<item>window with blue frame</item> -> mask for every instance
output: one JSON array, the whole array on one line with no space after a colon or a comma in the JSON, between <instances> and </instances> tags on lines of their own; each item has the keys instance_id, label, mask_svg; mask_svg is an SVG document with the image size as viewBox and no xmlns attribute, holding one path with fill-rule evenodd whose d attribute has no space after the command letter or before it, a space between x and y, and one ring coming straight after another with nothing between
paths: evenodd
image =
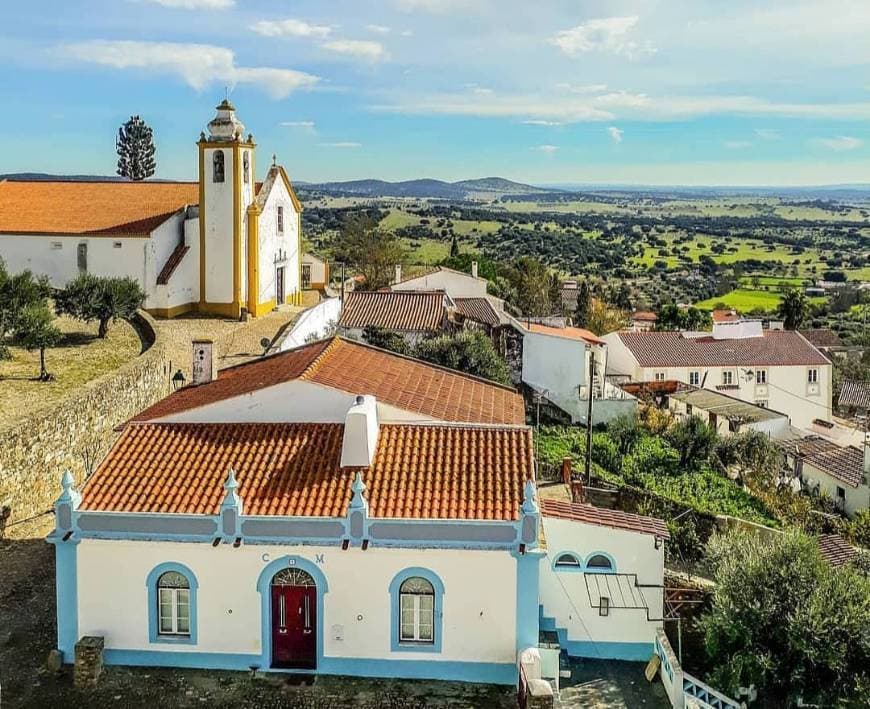
<instances>
[{"instance_id":1,"label":"window with blue frame","mask_svg":"<svg viewBox=\"0 0 870 709\"><path fill-rule=\"evenodd\" d=\"M590 572L606 573L615 571L614 564L611 558L603 554L593 554L586 560L586 570Z\"/></svg>"},{"instance_id":2,"label":"window with blue frame","mask_svg":"<svg viewBox=\"0 0 870 709\"><path fill-rule=\"evenodd\" d=\"M391 603L391 650L405 651L441 652L442 607L443 585L439 577L429 570L420 568L410 568L399 573L390 584Z\"/></svg>"},{"instance_id":3,"label":"window with blue frame","mask_svg":"<svg viewBox=\"0 0 870 709\"><path fill-rule=\"evenodd\" d=\"M197 581L191 570L182 564L170 562L160 565L151 571L147 579L148 598L149 642L170 642L192 644L196 644L196 599Z\"/></svg>"},{"instance_id":4,"label":"window with blue frame","mask_svg":"<svg viewBox=\"0 0 870 709\"><path fill-rule=\"evenodd\" d=\"M569 553L561 553L556 559L553 566L558 569L564 569L577 570L583 567L580 560L576 555Z\"/></svg>"}]
</instances>

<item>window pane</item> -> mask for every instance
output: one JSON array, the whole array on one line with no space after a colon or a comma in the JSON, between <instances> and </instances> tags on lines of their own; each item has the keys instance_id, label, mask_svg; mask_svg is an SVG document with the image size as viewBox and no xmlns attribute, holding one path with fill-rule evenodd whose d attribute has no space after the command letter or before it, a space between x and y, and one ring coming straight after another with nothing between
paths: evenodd
<instances>
[{"instance_id":1,"label":"window pane","mask_svg":"<svg viewBox=\"0 0 870 709\"><path fill-rule=\"evenodd\" d=\"M190 630L190 622L188 616L179 616L177 624L177 632L181 634L189 634Z\"/></svg>"},{"instance_id":2,"label":"window pane","mask_svg":"<svg viewBox=\"0 0 870 709\"><path fill-rule=\"evenodd\" d=\"M400 592L401 593L434 594L434 590L432 584L426 579L419 577L412 577L401 583Z\"/></svg>"},{"instance_id":3,"label":"window pane","mask_svg":"<svg viewBox=\"0 0 870 709\"><path fill-rule=\"evenodd\" d=\"M421 612L421 614L426 611L431 612L434 604L434 596L419 596L419 605Z\"/></svg>"},{"instance_id":4,"label":"window pane","mask_svg":"<svg viewBox=\"0 0 870 709\"><path fill-rule=\"evenodd\" d=\"M189 588L189 583L187 578L182 573L171 571L161 575L158 581L158 587L163 588Z\"/></svg>"},{"instance_id":5,"label":"window pane","mask_svg":"<svg viewBox=\"0 0 870 709\"><path fill-rule=\"evenodd\" d=\"M404 639L410 640L414 639L414 623L402 623L401 628L401 638Z\"/></svg>"},{"instance_id":6,"label":"window pane","mask_svg":"<svg viewBox=\"0 0 870 709\"><path fill-rule=\"evenodd\" d=\"M419 631L420 633L419 640L430 641L433 639L432 626L421 625Z\"/></svg>"}]
</instances>

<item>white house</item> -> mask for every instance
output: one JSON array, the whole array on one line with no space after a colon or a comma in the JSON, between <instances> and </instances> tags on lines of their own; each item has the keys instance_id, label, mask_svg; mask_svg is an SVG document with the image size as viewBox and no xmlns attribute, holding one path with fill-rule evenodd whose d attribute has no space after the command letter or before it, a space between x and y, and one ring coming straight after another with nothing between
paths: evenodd
<instances>
[{"instance_id":1,"label":"white house","mask_svg":"<svg viewBox=\"0 0 870 709\"><path fill-rule=\"evenodd\" d=\"M799 478L805 490L813 494L823 495L833 500L839 509L850 518L858 511L870 508L870 436L865 441L863 447L851 445L844 446L818 436L809 436L805 438L783 444L788 466L795 476Z\"/></svg>"},{"instance_id":2,"label":"white house","mask_svg":"<svg viewBox=\"0 0 870 709\"><path fill-rule=\"evenodd\" d=\"M326 288L330 280L330 267L328 261L311 252L305 252L302 256L302 289L308 289L321 290Z\"/></svg>"},{"instance_id":3,"label":"white house","mask_svg":"<svg viewBox=\"0 0 870 709\"><path fill-rule=\"evenodd\" d=\"M559 327L512 318L515 329L522 335L521 381L528 386L539 396L567 414L573 424L587 421L590 384L590 371L594 363L592 382L593 404L593 423L604 423L624 414L630 414L636 410L636 399L605 380L608 354L606 342L588 330L569 326Z\"/></svg>"},{"instance_id":4,"label":"white house","mask_svg":"<svg viewBox=\"0 0 870 709\"><path fill-rule=\"evenodd\" d=\"M791 437L793 430L786 415L769 408L759 406L728 395L723 392L695 387L675 382L676 390L667 395L669 409L678 417L698 416L722 436L749 431L761 433L772 439L779 440Z\"/></svg>"},{"instance_id":5,"label":"white house","mask_svg":"<svg viewBox=\"0 0 870 709\"><path fill-rule=\"evenodd\" d=\"M135 278L146 294L145 308L154 315L169 317L192 311L239 317L243 309L255 317L285 302L300 302L301 206L283 166L271 165L262 184L255 183L256 143L236 116L232 104L224 100L198 142L199 182L49 181L0 181L0 255L13 273L26 269L48 277L53 286L61 287L81 273Z\"/></svg>"},{"instance_id":6,"label":"white house","mask_svg":"<svg viewBox=\"0 0 870 709\"><path fill-rule=\"evenodd\" d=\"M424 274L403 279L400 265L396 267L396 275L395 282L389 287L393 290L402 291L440 290L445 291L453 298L462 298L485 297L487 293L487 280L477 275L477 263L473 261L471 274L440 266Z\"/></svg>"},{"instance_id":7,"label":"white house","mask_svg":"<svg viewBox=\"0 0 870 709\"><path fill-rule=\"evenodd\" d=\"M622 608L614 597L612 622L594 622L604 601L587 609L586 596L574 599L592 631L589 637L576 634L576 612L541 588L553 565L541 540L541 514L535 497L532 430L523 424L522 399L509 389L336 337L214 373L209 343L195 343L195 381L128 422L106 458L78 492L68 473L56 506L56 528L48 539L56 547L58 645L66 662L72 661L75 643L84 636L103 637L105 663L456 680L516 684L518 654L538 645L542 604L557 628L568 628L569 651L611 657L649 657L654 645L646 623L622 623ZM622 538L608 513L595 519L587 512L583 524L552 532L560 547L583 559L583 577L594 574L599 589L622 587L633 573L643 583L661 586L660 541L636 535ZM651 624L661 617L656 591L643 591Z\"/></svg>"},{"instance_id":8,"label":"white house","mask_svg":"<svg viewBox=\"0 0 870 709\"><path fill-rule=\"evenodd\" d=\"M830 361L797 331L763 330L759 321L713 323L713 333L670 332L615 332L603 336L609 351L607 377L637 382L649 382L674 380L698 387L722 391L733 397L787 414L795 427L808 429L816 419L830 422L832 411L832 366Z\"/></svg>"}]
</instances>

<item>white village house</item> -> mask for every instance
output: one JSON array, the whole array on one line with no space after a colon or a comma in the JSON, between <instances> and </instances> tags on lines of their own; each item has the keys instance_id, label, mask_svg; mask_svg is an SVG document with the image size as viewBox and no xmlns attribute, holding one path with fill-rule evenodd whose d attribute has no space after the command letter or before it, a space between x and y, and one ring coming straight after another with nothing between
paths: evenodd
<instances>
[{"instance_id":1,"label":"white village house","mask_svg":"<svg viewBox=\"0 0 870 709\"><path fill-rule=\"evenodd\" d=\"M198 182L52 181L0 181L0 255L12 273L26 269L48 276L53 287L61 287L81 273L134 278L146 294L144 307L154 315L169 317L192 311L238 318L243 309L256 317L285 302L301 303L301 206L283 166L271 165L262 184L255 182L256 143L236 116L233 104L224 100L198 142Z\"/></svg>"},{"instance_id":2,"label":"white village house","mask_svg":"<svg viewBox=\"0 0 870 709\"><path fill-rule=\"evenodd\" d=\"M763 329L759 321L714 322L713 332L635 332L623 331L606 334L602 339L608 344L607 378L632 382L662 382L674 380L698 387L724 392L733 397L786 414L795 428L809 429L815 420L830 421L832 413L832 363L797 331Z\"/></svg>"},{"instance_id":3,"label":"white village house","mask_svg":"<svg viewBox=\"0 0 870 709\"><path fill-rule=\"evenodd\" d=\"M48 539L56 547L58 648L70 663L76 643L85 636L102 638L104 662L114 664L281 671L516 684L518 654L538 646L540 629L555 630L570 655L648 660L662 624L663 553L667 530L658 520L578 504L537 500L531 429L524 424L523 401L512 389L347 340L335 337L215 373L210 343L195 343L195 381L143 412L125 426L116 444L79 492L67 473L56 507L56 528Z\"/></svg>"}]
</instances>

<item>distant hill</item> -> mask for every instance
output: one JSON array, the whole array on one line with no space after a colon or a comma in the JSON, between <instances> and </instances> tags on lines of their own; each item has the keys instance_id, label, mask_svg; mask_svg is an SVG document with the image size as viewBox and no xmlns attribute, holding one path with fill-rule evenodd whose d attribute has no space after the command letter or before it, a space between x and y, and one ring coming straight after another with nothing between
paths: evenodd
<instances>
[{"instance_id":1,"label":"distant hill","mask_svg":"<svg viewBox=\"0 0 870 709\"><path fill-rule=\"evenodd\" d=\"M396 197L454 199L460 200L467 199L493 198L506 195L535 194L551 191L497 177L489 177L477 179L449 182L433 179L423 179L395 182L372 179L338 182L316 183L297 183L306 190L323 192L331 195L360 196L375 198L384 197Z\"/></svg>"}]
</instances>

